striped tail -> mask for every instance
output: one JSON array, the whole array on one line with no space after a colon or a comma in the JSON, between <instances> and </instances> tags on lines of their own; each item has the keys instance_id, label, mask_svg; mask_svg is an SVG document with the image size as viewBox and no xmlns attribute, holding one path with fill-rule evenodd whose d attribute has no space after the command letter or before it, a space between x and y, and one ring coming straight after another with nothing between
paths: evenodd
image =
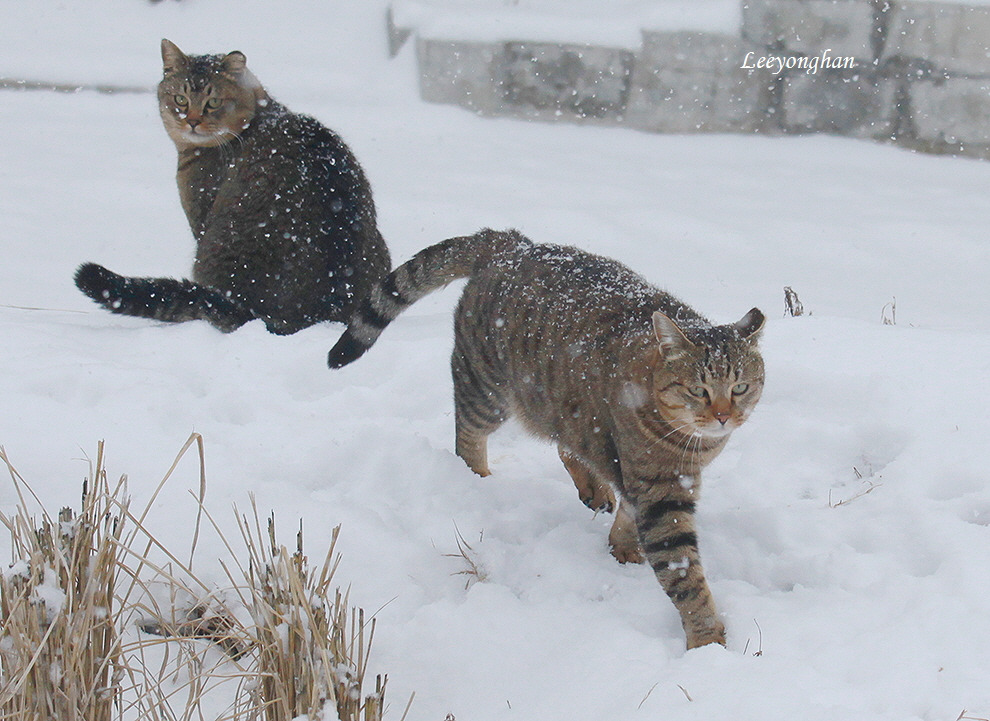
<instances>
[{"instance_id":1,"label":"striped tail","mask_svg":"<svg viewBox=\"0 0 990 721\"><path fill-rule=\"evenodd\" d=\"M353 314L346 329L328 355L328 366L334 369L342 367L356 360L374 344L384 329L408 307L429 293L445 286L454 280L471 276L476 269L489 265L496 254L531 242L516 231L497 231L485 229L473 235L451 238L424 249L408 261L395 269L375 286Z\"/></svg>"},{"instance_id":2,"label":"striped tail","mask_svg":"<svg viewBox=\"0 0 990 721\"><path fill-rule=\"evenodd\" d=\"M190 281L167 278L133 278L121 276L97 264L87 263L79 267L75 275L75 284L87 296L113 313L142 317L167 322L180 322L205 319L224 332L233 331L255 317L253 313L219 290Z\"/></svg>"}]
</instances>

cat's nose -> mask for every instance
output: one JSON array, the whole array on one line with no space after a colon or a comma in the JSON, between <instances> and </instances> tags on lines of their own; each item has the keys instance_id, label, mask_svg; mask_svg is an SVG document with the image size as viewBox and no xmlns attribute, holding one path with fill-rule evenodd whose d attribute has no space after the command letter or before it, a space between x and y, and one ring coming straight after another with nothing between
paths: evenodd
<instances>
[{"instance_id":1,"label":"cat's nose","mask_svg":"<svg viewBox=\"0 0 990 721\"><path fill-rule=\"evenodd\" d=\"M731 416L730 412L724 411L717 411L713 413L716 420L718 420L720 424L724 426Z\"/></svg>"},{"instance_id":2,"label":"cat's nose","mask_svg":"<svg viewBox=\"0 0 990 721\"><path fill-rule=\"evenodd\" d=\"M203 121L199 118L193 118L187 117L186 120L187 123L191 129L195 129Z\"/></svg>"}]
</instances>

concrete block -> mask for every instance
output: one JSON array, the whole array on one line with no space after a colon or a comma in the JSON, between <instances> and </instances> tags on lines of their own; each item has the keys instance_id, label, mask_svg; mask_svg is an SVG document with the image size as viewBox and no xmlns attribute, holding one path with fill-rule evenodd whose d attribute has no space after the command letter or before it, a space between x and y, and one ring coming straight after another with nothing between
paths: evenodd
<instances>
[{"instance_id":1,"label":"concrete block","mask_svg":"<svg viewBox=\"0 0 990 721\"><path fill-rule=\"evenodd\" d=\"M507 42L497 61L494 76L506 108L520 114L538 117L549 115L555 117L567 116L576 119L620 119L625 111L634 61L634 53L622 49L530 42Z\"/></svg>"},{"instance_id":2,"label":"concrete block","mask_svg":"<svg viewBox=\"0 0 990 721\"><path fill-rule=\"evenodd\" d=\"M937 145L990 145L990 79L951 79L942 83L916 83L911 86L911 116L918 139Z\"/></svg>"},{"instance_id":3,"label":"concrete block","mask_svg":"<svg viewBox=\"0 0 990 721\"><path fill-rule=\"evenodd\" d=\"M885 55L899 54L911 57L923 58L949 70L963 71L968 74L990 73L990 6L973 6L908 0L896 4L887 35L887 47Z\"/></svg>"},{"instance_id":4,"label":"concrete block","mask_svg":"<svg viewBox=\"0 0 990 721\"><path fill-rule=\"evenodd\" d=\"M777 52L798 53L809 55L818 55L827 50L837 56L850 56L864 60L872 60L875 54L874 6L871 0L743 0L742 36L759 47Z\"/></svg>"},{"instance_id":5,"label":"concrete block","mask_svg":"<svg viewBox=\"0 0 990 721\"><path fill-rule=\"evenodd\" d=\"M768 73L745 70L740 67L748 51L755 48L736 37L722 34L691 32L649 32L644 32L643 46L636 64L626 119L630 126L654 132L748 132L761 128L765 122L766 94L773 77Z\"/></svg>"},{"instance_id":6,"label":"concrete block","mask_svg":"<svg viewBox=\"0 0 990 721\"><path fill-rule=\"evenodd\" d=\"M783 81L780 124L787 132L820 132L868 137L883 131L881 125L885 109L877 80L870 74L853 71L821 71L815 74L801 72L788 74Z\"/></svg>"},{"instance_id":7,"label":"concrete block","mask_svg":"<svg viewBox=\"0 0 990 721\"><path fill-rule=\"evenodd\" d=\"M481 114L499 114L502 110L502 98L493 77L495 62L501 55L501 46L491 44L417 38L417 55L419 71L420 95L425 101L459 105Z\"/></svg>"}]
</instances>

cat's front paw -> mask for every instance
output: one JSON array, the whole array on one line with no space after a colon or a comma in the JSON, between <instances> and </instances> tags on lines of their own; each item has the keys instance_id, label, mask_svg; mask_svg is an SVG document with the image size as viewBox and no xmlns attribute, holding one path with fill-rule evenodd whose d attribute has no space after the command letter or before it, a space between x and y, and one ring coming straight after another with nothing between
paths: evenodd
<instances>
[{"instance_id":1,"label":"cat's front paw","mask_svg":"<svg viewBox=\"0 0 990 721\"><path fill-rule=\"evenodd\" d=\"M686 630L687 636L687 650L715 643L726 647L726 634L724 625L719 619L712 619L709 627L698 630Z\"/></svg>"},{"instance_id":2,"label":"cat's front paw","mask_svg":"<svg viewBox=\"0 0 990 721\"><path fill-rule=\"evenodd\" d=\"M646 560L641 548L637 535L621 522L622 518L617 518L609 534L610 552L619 563L630 563L641 564Z\"/></svg>"},{"instance_id":3,"label":"cat's front paw","mask_svg":"<svg viewBox=\"0 0 990 721\"><path fill-rule=\"evenodd\" d=\"M609 541L611 553L620 563L642 563L646 560L640 544L635 522L624 503L618 507L615 519L609 533Z\"/></svg>"}]
</instances>

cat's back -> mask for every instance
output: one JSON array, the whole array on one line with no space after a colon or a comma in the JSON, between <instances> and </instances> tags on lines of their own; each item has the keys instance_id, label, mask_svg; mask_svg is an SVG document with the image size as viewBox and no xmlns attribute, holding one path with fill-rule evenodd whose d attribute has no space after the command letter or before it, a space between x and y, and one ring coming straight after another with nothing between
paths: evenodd
<instances>
[{"instance_id":1,"label":"cat's back","mask_svg":"<svg viewBox=\"0 0 990 721\"><path fill-rule=\"evenodd\" d=\"M279 185L279 192L305 196L305 204L318 204L331 213L339 203L367 206L368 213L374 210L369 184L360 165L351 151L338 134L308 115L293 112L273 100L268 100L259 111L252 129L243 137L236 164L238 173L267 179L270 184Z\"/></svg>"},{"instance_id":2,"label":"cat's back","mask_svg":"<svg viewBox=\"0 0 990 721\"><path fill-rule=\"evenodd\" d=\"M655 310L697 315L674 297L653 285L640 275L618 261L570 246L551 244L522 244L509 247L494 256L489 266L476 273L465 292L465 296L477 296L494 304L491 310L506 318L514 317L524 324L544 322L554 327L580 332L582 328L618 334L629 331L638 334L650 328L650 317Z\"/></svg>"},{"instance_id":3,"label":"cat's back","mask_svg":"<svg viewBox=\"0 0 990 721\"><path fill-rule=\"evenodd\" d=\"M376 211L370 184L352 151L336 133L312 117L291 111L274 100L267 100L233 151L213 211L213 225L220 228L236 228L238 239L250 239L276 256L306 258L302 263L315 263L311 270L322 274L354 267L359 262L368 268L370 279L376 279L389 270L390 262L387 249L377 229Z\"/></svg>"},{"instance_id":4,"label":"cat's back","mask_svg":"<svg viewBox=\"0 0 990 721\"><path fill-rule=\"evenodd\" d=\"M211 285L228 288L256 308L275 332L289 332L321 320L347 319L353 307L390 268L390 255L378 229L371 187L352 152L336 133L311 117L293 112L273 100L267 100L238 141L230 144L215 200L206 212L198 240L194 279Z\"/></svg>"}]
</instances>

